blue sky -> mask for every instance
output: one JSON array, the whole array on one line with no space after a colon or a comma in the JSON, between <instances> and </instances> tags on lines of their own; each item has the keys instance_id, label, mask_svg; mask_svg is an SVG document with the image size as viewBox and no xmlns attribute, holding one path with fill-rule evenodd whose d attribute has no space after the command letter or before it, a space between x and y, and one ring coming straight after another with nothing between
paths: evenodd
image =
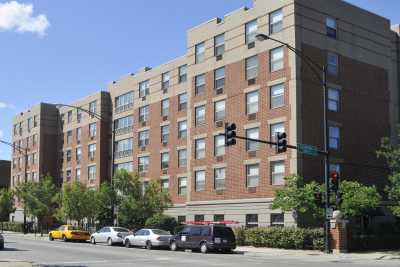
<instances>
[{"instance_id":1,"label":"blue sky","mask_svg":"<svg viewBox=\"0 0 400 267\"><path fill-rule=\"evenodd\" d=\"M54 102L68 103L99 90L105 90L107 83L143 66L156 66L185 53L186 41L186 30L214 17L221 16L242 6L251 6L252 0L203 0L199 1L179 0L151 0L143 1L121 0L99 0L93 1L85 0L18 0L18 4L30 4L34 7L32 13L25 7L22 14L26 16L24 24L6 23L0 19L0 138L11 141L12 116L19 111L22 111L39 102ZM400 23L400 0L351 0L349 2L391 19L393 24ZM0 159L10 159L10 149L0 144ZM1 6L10 2L0 0L0 18L1 16Z\"/></svg>"}]
</instances>

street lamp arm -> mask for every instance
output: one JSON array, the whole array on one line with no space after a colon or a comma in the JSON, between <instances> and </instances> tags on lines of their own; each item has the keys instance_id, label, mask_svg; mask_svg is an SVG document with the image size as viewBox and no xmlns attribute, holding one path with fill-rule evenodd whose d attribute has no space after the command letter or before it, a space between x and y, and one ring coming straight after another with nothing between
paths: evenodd
<instances>
[{"instance_id":1,"label":"street lamp arm","mask_svg":"<svg viewBox=\"0 0 400 267\"><path fill-rule=\"evenodd\" d=\"M18 145L13 144L3 140L0 140L0 143L4 144L16 149L21 153L25 155L27 155L28 148L25 148L21 147Z\"/></svg>"},{"instance_id":2,"label":"street lamp arm","mask_svg":"<svg viewBox=\"0 0 400 267\"><path fill-rule=\"evenodd\" d=\"M63 107L68 107L83 111L84 112L88 114L93 116L102 121L106 121L105 120L100 114L92 112L92 111L85 109L81 107L65 104L61 104L59 103L54 105L58 107L65 106Z\"/></svg>"}]
</instances>

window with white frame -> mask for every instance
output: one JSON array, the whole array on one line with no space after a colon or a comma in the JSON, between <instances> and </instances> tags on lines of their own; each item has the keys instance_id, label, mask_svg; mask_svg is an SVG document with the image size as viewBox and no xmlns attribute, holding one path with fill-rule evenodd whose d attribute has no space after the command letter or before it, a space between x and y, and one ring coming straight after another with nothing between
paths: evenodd
<instances>
[{"instance_id":1,"label":"window with white frame","mask_svg":"<svg viewBox=\"0 0 400 267\"><path fill-rule=\"evenodd\" d=\"M217 135L215 136L214 137L214 155L218 157L218 156L222 156L225 155L225 136L223 135Z\"/></svg>"},{"instance_id":2,"label":"window with white frame","mask_svg":"<svg viewBox=\"0 0 400 267\"><path fill-rule=\"evenodd\" d=\"M168 152L164 152L162 153L161 154L161 169L167 169L169 166L169 154Z\"/></svg>"},{"instance_id":3,"label":"window with white frame","mask_svg":"<svg viewBox=\"0 0 400 267\"><path fill-rule=\"evenodd\" d=\"M205 138L195 139L195 158L198 159L204 159L205 157L206 142Z\"/></svg>"},{"instance_id":4,"label":"window with white frame","mask_svg":"<svg viewBox=\"0 0 400 267\"><path fill-rule=\"evenodd\" d=\"M195 191L198 192L203 191L205 190L205 186L206 174L205 170L201 170L199 171L195 171Z\"/></svg>"},{"instance_id":5,"label":"window with white frame","mask_svg":"<svg viewBox=\"0 0 400 267\"><path fill-rule=\"evenodd\" d=\"M68 111L67 116L67 123L71 123L72 121L72 111ZM29 125L29 120L28 123L28 130L30 130Z\"/></svg>"},{"instance_id":6,"label":"window with white frame","mask_svg":"<svg viewBox=\"0 0 400 267\"><path fill-rule=\"evenodd\" d=\"M284 65L284 60L283 62L284 55L284 51L283 47L280 47L270 50L270 71L272 72L277 71L283 69Z\"/></svg>"},{"instance_id":7,"label":"window with white frame","mask_svg":"<svg viewBox=\"0 0 400 267\"><path fill-rule=\"evenodd\" d=\"M334 88L328 88L328 110L330 111L337 112L339 111L340 101L340 93L338 89Z\"/></svg>"},{"instance_id":8,"label":"window with white frame","mask_svg":"<svg viewBox=\"0 0 400 267\"><path fill-rule=\"evenodd\" d=\"M169 99L163 99L161 102L161 116L168 116L169 112Z\"/></svg>"},{"instance_id":9,"label":"window with white frame","mask_svg":"<svg viewBox=\"0 0 400 267\"><path fill-rule=\"evenodd\" d=\"M127 162L116 164L116 170L126 170L128 172L132 172L133 170L133 162L131 161L132 162Z\"/></svg>"},{"instance_id":10,"label":"window with white frame","mask_svg":"<svg viewBox=\"0 0 400 267\"><path fill-rule=\"evenodd\" d=\"M224 87L225 81L225 67L223 67L216 69L214 72L214 88L216 89Z\"/></svg>"},{"instance_id":11,"label":"window with white frame","mask_svg":"<svg viewBox=\"0 0 400 267\"><path fill-rule=\"evenodd\" d=\"M79 124L82 118L82 111L79 107L76 111L76 115L77 121Z\"/></svg>"},{"instance_id":12,"label":"window with white frame","mask_svg":"<svg viewBox=\"0 0 400 267\"><path fill-rule=\"evenodd\" d=\"M186 195L187 193L187 177L179 177L178 180L178 194L181 195Z\"/></svg>"},{"instance_id":13,"label":"window with white frame","mask_svg":"<svg viewBox=\"0 0 400 267\"><path fill-rule=\"evenodd\" d=\"M186 138L187 136L187 121L185 120L183 121L179 121L178 124L178 138Z\"/></svg>"},{"instance_id":14,"label":"window with white frame","mask_svg":"<svg viewBox=\"0 0 400 267\"><path fill-rule=\"evenodd\" d=\"M66 170L66 180L69 181L71 180L72 176L72 172L69 168L69 170Z\"/></svg>"},{"instance_id":15,"label":"window with white frame","mask_svg":"<svg viewBox=\"0 0 400 267\"><path fill-rule=\"evenodd\" d=\"M178 151L178 166L179 168L183 168L187 166L187 149L181 149L179 150Z\"/></svg>"},{"instance_id":16,"label":"window with white frame","mask_svg":"<svg viewBox=\"0 0 400 267\"><path fill-rule=\"evenodd\" d=\"M185 111L187 107L187 93L183 93L179 95L178 96L178 111Z\"/></svg>"},{"instance_id":17,"label":"window with white frame","mask_svg":"<svg viewBox=\"0 0 400 267\"><path fill-rule=\"evenodd\" d=\"M214 171L214 186L215 190L223 190L225 187L225 185L226 169L223 167L219 168L215 168Z\"/></svg>"},{"instance_id":18,"label":"window with white frame","mask_svg":"<svg viewBox=\"0 0 400 267\"><path fill-rule=\"evenodd\" d=\"M75 179L76 181L80 181L81 173L81 169L80 168L76 168L75 173Z\"/></svg>"},{"instance_id":19,"label":"window with white frame","mask_svg":"<svg viewBox=\"0 0 400 267\"><path fill-rule=\"evenodd\" d=\"M89 144L88 149L88 156L90 160L94 160L96 152L96 144Z\"/></svg>"},{"instance_id":20,"label":"window with white frame","mask_svg":"<svg viewBox=\"0 0 400 267\"><path fill-rule=\"evenodd\" d=\"M328 74L335 76L338 74L338 56L337 54L332 52L328 52L327 57L327 70Z\"/></svg>"},{"instance_id":21,"label":"window with white frame","mask_svg":"<svg viewBox=\"0 0 400 267\"><path fill-rule=\"evenodd\" d=\"M162 89L165 90L169 88L170 84L170 72L166 72L162 74Z\"/></svg>"},{"instance_id":22,"label":"window with white frame","mask_svg":"<svg viewBox=\"0 0 400 267\"><path fill-rule=\"evenodd\" d=\"M114 125L115 130L115 134L123 134L127 133L132 132L133 128L133 116L131 115L126 117L120 118L115 120Z\"/></svg>"},{"instance_id":23,"label":"window with white frame","mask_svg":"<svg viewBox=\"0 0 400 267\"><path fill-rule=\"evenodd\" d=\"M97 131L97 125L96 123L93 123L89 124L89 136L92 138L96 137Z\"/></svg>"},{"instance_id":24,"label":"window with white frame","mask_svg":"<svg viewBox=\"0 0 400 267\"><path fill-rule=\"evenodd\" d=\"M258 227L258 214L246 214L246 228Z\"/></svg>"},{"instance_id":25,"label":"window with white frame","mask_svg":"<svg viewBox=\"0 0 400 267\"><path fill-rule=\"evenodd\" d=\"M285 169L284 161L273 161L275 162L271 162L271 181L272 185L284 185Z\"/></svg>"},{"instance_id":26,"label":"window with white frame","mask_svg":"<svg viewBox=\"0 0 400 267\"><path fill-rule=\"evenodd\" d=\"M272 140L272 142L276 142L277 140L277 133L284 133L285 131L285 127L284 122L279 122L281 123L275 123L270 125L270 140Z\"/></svg>"},{"instance_id":27,"label":"window with white frame","mask_svg":"<svg viewBox=\"0 0 400 267\"><path fill-rule=\"evenodd\" d=\"M81 147L77 147L76 150L76 160L78 164L79 164L82 158L82 151Z\"/></svg>"},{"instance_id":28,"label":"window with white frame","mask_svg":"<svg viewBox=\"0 0 400 267\"><path fill-rule=\"evenodd\" d=\"M139 122L144 122L148 121L149 117L149 106L147 105L145 106L143 106L139 108Z\"/></svg>"},{"instance_id":29,"label":"window with white frame","mask_svg":"<svg viewBox=\"0 0 400 267\"><path fill-rule=\"evenodd\" d=\"M217 56L223 55L225 51L225 37L224 33L223 33L214 37L214 55Z\"/></svg>"},{"instance_id":30,"label":"window with white frame","mask_svg":"<svg viewBox=\"0 0 400 267\"><path fill-rule=\"evenodd\" d=\"M163 178L165 179L161 179L161 191L164 192L168 192L169 190L169 179L167 178Z\"/></svg>"},{"instance_id":31,"label":"window with white frame","mask_svg":"<svg viewBox=\"0 0 400 267\"><path fill-rule=\"evenodd\" d=\"M66 153L67 162L70 162L72 158L72 151L71 150L67 150ZM29 162L29 159L28 160Z\"/></svg>"},{"instance_id":32,"label":"window with white frame","mask_svg":"<svg viewBox=\"0 0 400 267\"><path fill-rule=\"evenodd\" d=\"M149 167L149 163L150 159L149 156L142 156L144 157L139 157L138 160L138 168L140 173L145 172L147 172Z\"/></svg>"},{"instance_id":33,"label":"window with white frame","mask_svg":"<svg viewBox=\"0 0 400 267\"><path fill-rule=\"evenodd\" d=\"M139 83L139 97L144 97L150 94L150 81L148 80L146 80Z\"/></svg>"},{"instance_id":34,"label":"window with white frame","mask_svg":"<svg viewBox=\"0 0 400 267\"><path fill-rule=\"evenodd\" d=\"M181 66L180 66L178 70L179 74L179 83L186 82L187 80L187 66L186 64Z\"/></svg>"},{"instance_id":35,"label":"window with white frame","mask_svg":"<svg viewBox=\"0 0 400 267\"><path fill-rule=\"evenodd\" d=\"M147 146L149 143L149 130L144 130L139 132L139 146L142 147Z\"/></svg>"},{"instance_id":36,"label":"window with white frame","mask_svg":"<svg viewBox=\"0 0 400 267\"><path fill-rule=\"evenodd\" d=\"M195 77L195 96L204 95L205 91L205 74L200 74Z\"/></svg>"},{"instance_id":37,"label":"window with white frame","mask_svg":"<svg viewBox=\"0 0 400 267\"><path fill-rule=\"evenodd\" d=\"M93 166L89 166L88 169L88 180L95 180L96 178L96 165L91 165Z\"/></svg>"},{"instance_id":38,"label":"window with white frame","mask_svg":"<svg viewBox=\"0 0 400 267\"><path fill-rule=\"evenodd\" d=\"M116 141L115 146L115 150L116 158L121 158L131 156L133 151L133 138L128 138L122 140Z\"/></svg>"},{"instance_id":39,"label":"window with white frame","mask_svg":"<svg viewBox=\"0 0 400 267\"><path fill-rule=\"evenodd\" d=\"M205 105L201 105L203 106L199 106L195 107L195 123L196 127L199 126L204 125L205 123Z\"/></svg>"},{"instance_id":40,"label":"window with white frame","mask_svg":"<svg viewBox=\"0 0 400 267\"><path fill-rule=\"evenodd\" d=\"M270 216L270 225L274 227L283 227L284 225L284 213L271 213Z\"/></svg>"},{"instance_id":41,"label":"window with white frame","mask_svg":"<svg viewBox=\"0 0 400 267\"><path fill-rule=\"evenodd\" d=\"M115 111L116 113L125 111L133 107L134 94L133 91L132 91L125 94L116 97L115 102Z\"/></svg>"},{"instance_id":42,"label":"window with white frame","mask_svg":"<svg viewBox=\"0 0 400 267\"><path fill-rule=\"evenodd\" d=\"M225 100L222 100L214 102L214 121L220 121L224 120L225 116Z\"/></svg>"},{"instance_id":43,"label":"window with white frame","mask_svg":"<svg viewBox=\"0 0 400 267\"><path fill-rule=\"evenodd\" d=\"M284 84L282 83L280 84L274 85L270 87L270 107L271 109L278 108L284 106Z\"/></svg>"},{"instance_id":44,"label":"window with white frame","mask_svg":"<svg viewBox=\"0 0 400 267\"><path fill-rule=\"evenodd\" d=\"M205 42L201 42L195 46L195 63L201 63L205 61Z\"/></svg>"},{"instance_id":45,"label":"window with white frame","mask_svg":"<svg viewBox=\"0 0 400 267\"><path fill-rule=\"evenodd\" d=\"M259 110L259 91L257 90L258 91L253 91L246 94L246 113L249 114L253 114L258 112Z\"/></svg>"},{"instance_id":46,"label":"window with white frame","mask_svg":"<svg viewBox=\"0 0 400 267\"><path fill-rule=\"evenodd\" d=\"M257 20L253 20L245 24L245 40L246 44L253 43L256 41L257 28Z\"/></svg>"},{"instance_id":47,"label":"window with white frame","mask_svg":"<svg viewBox=\"0 0 400 267\"><path fill-rule=\"evenodd\" d=\"M67 142L65 143L70 144L72 143L72 131L68 131L67 134Z\"/></svg>"},{"instance_id":48,"label":"window with white frame","mask_svg":"<svg viewBox=\"0 0 400 267\"><path fill-rule=\"evenodd\" d=\"M340 128L335 126L329 126L329 148L332 149L338 150L340 146Z\"/></svg>"},{"instance_id":49,"label":"window with white frame","mask_svg":"<svg viewBox=\"0 0 400 267\"><path fill-rule=\"evenodd\" d=\"M167 144L169 140L169 125L163 125L165 126L161 126L161 141L163 144Z\"/></svg>"},{"instance_id":50,"label":"window with white frame","mask_svg":"<svg viewBox=\"0 0 400 267\"><path fill-rule=\"evenodd\" d=\"M97 101L93 101L89 103L89 110L91 114L90 116L93 118L97 111Z\"/></svg>"},{"instance_id":51,"label":"window with white frame","mask_svg":"<svg viewBox=\"0 0 400 267\"><path fill-rule=\"evenodd\" d=\"M247 187L257 187L259 183L259 177L260 179L259 170L259 164L257 163L255 164L250 164L246 165L246 183Z\"/></svg>"},{"instance_id":52,"label":"window with white frame","mask_svg":"<svg viewBox=\"0 0 400 267\"><path fill-rule=\"evenodd\" d=\"M76 140L77 144L79 144L81 140L81 128L80 127L76 129Z\"/></svg>"},{"instance_id":53,"label":"window with white frame","mask_svg":"<svg viewBox=\"0 0 400 267\"><path fill-rule=\"evenodd\" d=\"M278 33L278 32L282 31L283 27L283 11L284 10L280 9L269 14L269 22L270 20L269 26L269 30L270 34Z\"/></svg>"},{"instance_id":54,"label":"window with white frame","mask_svg":"<svg viewBox=\"0 0 400 267\"><path fill-rule=\"evenodd\" d=\"M337 37L337 23L336 19L331 17L327 17L326 20L326 32L327 36L336 39Z\"/></svg>"},{"instance_id":55,"label":"window with white frame","mask_svg":"<svg viewBox=\"0 0 400 267\"><path fill-rule=\"evenodd\" d=\"M259 139L259 128L257 127L254 128L246 129L246 137L248 138L255 139ZM255 151L259 149L259 143L255 141L246 140L246 150L249 151Z\"/></svg>"},{"instance_id":56,"label":"window with white frame","mask_svg":"<svg viewBox=\"0 0 400 267\"><path fill-rule=\"evenodd\" d=\"M245 62L246 72L246 80L249 80L254 79L257 77L258 73L258 55L247 58Z\"/></svg>"}]
</instances>

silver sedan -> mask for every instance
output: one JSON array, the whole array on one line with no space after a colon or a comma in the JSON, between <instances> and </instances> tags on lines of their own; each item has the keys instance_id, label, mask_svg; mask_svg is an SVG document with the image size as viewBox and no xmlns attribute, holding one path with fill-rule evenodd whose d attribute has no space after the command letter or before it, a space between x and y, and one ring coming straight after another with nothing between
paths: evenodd
<instances>
[{"instance_id":1,"label":"silver sedan","mask_svg":"<svg viewBox=\"0 0 400 267\"><path fill-rule=\"evenodd\" d=\"M167 247L169 246L169 242L172 237L172 235L167 231L159 229L141 229L134 234L126 236L124 240L124 245L127 247L133 246L146 247L147 249L151 249L154 247Z\"/></svg>"},{"instance_id":2,"label":"silver sedan","mask_svg":"<svg viewBox=\"0 0 400 267\"><path fill-rule=\"evenodd\" d=\"M101 243L106 243L110 246L117 243L122 244L125 237L131 234L131 233L128 229L120 227L115 227L109 226L111 227L104 227L99 230L91 235L90 240L92 244Z\"/></svg>"}]
</instances>

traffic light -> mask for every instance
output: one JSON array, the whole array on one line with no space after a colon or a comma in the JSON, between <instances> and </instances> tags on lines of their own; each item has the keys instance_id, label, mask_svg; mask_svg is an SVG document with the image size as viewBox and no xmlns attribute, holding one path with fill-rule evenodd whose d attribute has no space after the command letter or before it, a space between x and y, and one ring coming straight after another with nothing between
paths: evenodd
<instances>
[{"instance_id":1,"label":"traffic light","mask_svg":"<svg viewBox=\"0 0 400 267\"><path fill-rule=\"evenodd\" d=\"M322 207L322 193L320 192L314 192L314 200L317 206Z\"/></svg>"},{"instance_id":2,"label":"traffic light","mask_svg":"<svg viewBox=\"0 0 400 267\"><path fill-rule=\"evenodd\" d=\"M234 123L225 123L225 146L231 146L236 144L236 138L235 140L236 134L236 124Z\"/></svg>"},{"instance_id":3,"label":"traffic light","mask_svg":"<svg viewBox=\"0 0 400 267\"><path fill-rule=\"evenodd\" d=\"M338 172L334 171L333 170L330 174L330 189L335 192L337 192L339 188L339 176Z\"/></svg>"},{"instance_id":4,"label":"traffic light","mask_svg":"<svg viewBox=\"0 0 400 267\"><path fill-rule=\"evenodd\" d=\"M276 153L281 153L286 152L287 148L287 146L286 133L282 132L278 132L277 134L276 132L276 143L277 141L276 148Z\"/></svg>"}]
</instances>

